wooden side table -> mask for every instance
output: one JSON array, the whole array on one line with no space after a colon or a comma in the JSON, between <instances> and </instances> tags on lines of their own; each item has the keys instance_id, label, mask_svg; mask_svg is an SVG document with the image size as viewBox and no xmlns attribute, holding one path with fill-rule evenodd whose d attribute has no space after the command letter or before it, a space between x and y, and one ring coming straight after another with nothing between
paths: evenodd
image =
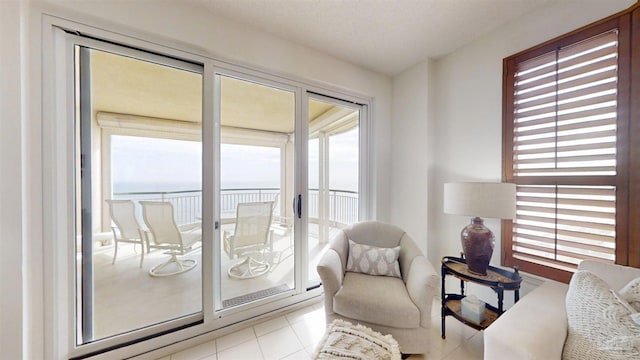
<instances>
[{"instance_id":1,"label":"wooden side table","mask_svg":"<svg viewBox=\"0 0 640 360\"><path fill-rule=\"evenodd\" d=\"M503 308L504 292L506 290L514 291L514 300L516 303L519 299L519 290L522 279L519 274L516 267L513 272L491 266L488 267L486 276L478 275L469 272L464 258L452 257L446 256L441 261L442 286L441 291L442 306L441 313L441 331L442 339L445 339L445 318L450 315L463 323L477 330L482 330L486 328L504 312ZM492 288L497 293L498 299L498 308L485 303L485 318L481 323L477 323L463 317L461 300L465 297L465 282L469 282L478 284ZM445 276L452 275L460 280L460 294L451 294L445 293Z\"/></svg>"}]
</instances>

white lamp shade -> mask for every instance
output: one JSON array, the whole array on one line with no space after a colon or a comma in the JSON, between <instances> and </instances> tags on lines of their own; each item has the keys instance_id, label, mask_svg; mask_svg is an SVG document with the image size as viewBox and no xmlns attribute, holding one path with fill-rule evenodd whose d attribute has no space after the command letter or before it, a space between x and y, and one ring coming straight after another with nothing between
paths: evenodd
<instances>
[{"instance_id":1,"label":"white lamp shade","mask_svg":"<svg viewBox=\"0 0 640 360\"><path fill-rule=\"evenodd\" d=\"M516 211L516 184L505 183L466 182L464 183L446 183L444 186L444 212L448 214L463 215L478 217L490 218L511 219L515 217Z\"/></svg>"}]
</instances>

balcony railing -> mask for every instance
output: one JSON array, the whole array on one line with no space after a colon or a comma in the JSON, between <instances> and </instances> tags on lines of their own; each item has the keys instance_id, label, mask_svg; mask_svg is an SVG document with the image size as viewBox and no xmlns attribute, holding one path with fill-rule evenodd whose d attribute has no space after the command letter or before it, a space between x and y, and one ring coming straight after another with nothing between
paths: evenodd
<instances>
[{"instance_id":1,"label":"balcony railing","mask_svg":"<svg viewBox=\"0 0 640 360\"><path fill-rule=\"evenodd\" d=\"M184 190L182 191L148 192L123 192L113 193L113 198L117 200L132 200L136 203L140 201L167 201L173 204L174 210L174 216L177 224L179 225L197 222L202 213L202 194L201 190ZM140 206L136 206L136 211L138 219L142 219L142 211Z\"/></svg>"},{"instance_id":2,"label":"balcony railing","mask_svg":"<svg viewBox=\"0 0 640 360\"><path fill-rule=\"evenodd\" d=\"M120 192L112 194L114 199L129 199L137 202L142 200L153 201L167 201L173 203L177 225L198 222L202 214L202 190L184 190L182 191L148 192ZM222 189L220 201L222 218L234 218L238 202L279 201L280 188L249 188L245 189ZM358 221L358 192L333 189L329 191L329 221L334 226L351 224ZM318 220L318 189L309 189L309 219ZM281 206L275 206L274 217L280 217ZM139 205L136 209L138 213L138 217L142 219L141 210Z\"/></svg>"},{"instance_id":3,"label":"balcony railing","mask_svg":"<svg viewBox=\"0 0 640 360\"><path fill-rule=\"evenodd\" d=\"M353 191L330 189L329 192L329 221L332 226L337 227L354 223L358 221L358 193ZM309 204L308 208L310 220L317 220L319 217L319 193L318 189L309 189Z\"/></svg>"}]
</instances>

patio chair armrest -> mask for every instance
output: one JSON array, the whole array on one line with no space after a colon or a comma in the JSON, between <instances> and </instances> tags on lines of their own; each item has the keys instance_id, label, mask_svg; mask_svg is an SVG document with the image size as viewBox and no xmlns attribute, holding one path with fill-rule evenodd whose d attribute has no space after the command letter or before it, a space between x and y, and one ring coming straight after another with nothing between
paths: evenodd
<instances>
[{"instance_id":1,"label":"patio chair armrest","mask_svg":"<svg viewBox=\"0 0 640 360\"><path fill-rule=\"evenodd\" d=\"M200 222L192 222L194 223L183 224L178 226L179 230L183 232L192 231L194 230L201 229L202 225L202 223Z\"/></svg>"},{"instance_id":2,"label":"patio chair armrest","mask_svg":"<svg viewBox=\"0 0 640 360\"><path fill-rule=\"evenodd\" d=\"M225 252L229 257L229 258L233 259L235 254L235 248L233 245L233 237L229 231L225 230L223 230L222 234L222 238L223 248Z\"/></svg>"},{"instance_id":3,"label":"patio chair armrest","mask_svg":"<svg viewBox=\"0 0 640 360\"><path fill-rule=\"evenodd\" d=\"M274 230L272 229L270 229L268 234L269 248L270 252L273 252L273 238Z\"/></svg>"}]
</instances>

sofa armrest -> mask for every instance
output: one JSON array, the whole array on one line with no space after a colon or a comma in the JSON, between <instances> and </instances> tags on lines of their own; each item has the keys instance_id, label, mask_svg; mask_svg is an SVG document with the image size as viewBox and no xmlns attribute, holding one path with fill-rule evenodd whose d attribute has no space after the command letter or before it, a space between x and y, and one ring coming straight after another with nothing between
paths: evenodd
<instances>
[{"instance_id":1,"label":"sofa armrest","mask_svg":"<svg viewBox=\"0 0 640 360\"><path fill-rule=\"evenodd\" d=\"M406 285L409 296L415 305L419 308L421 316L420 322L422 327L430 327L433 302L434 296L438 293L439 287L439 276L432 265L428 262L424 256L416 256L411 263L408 274L406 277Z\"/></svg>"},{"instance_id":2,"label":"sofa armrest","mask_svg":"<svg viewBox=\"0 0 640 360\"><path fill-rule=\"evenodd\" d=\"M640 276L640 269L631 267L591 260L584 260L578 265L578 270L586 270L591 272L606 282L613 290L618 291L622 289L628 282Z\"/></svg>"},{"instance_id":3,"label":"sofa armrest","mask_svg":"<svg viewBox=\"0 0 640 360\"><path fill-rule=\"evenodd\" d=\"M567 333L567 317L565 307L565 301L568 285L552 281L547 281L522 298L484 331L484 359L500 360L523 359L535 359L546 360L561 359L563 349Z\"/></svg>"}]
</instances>

